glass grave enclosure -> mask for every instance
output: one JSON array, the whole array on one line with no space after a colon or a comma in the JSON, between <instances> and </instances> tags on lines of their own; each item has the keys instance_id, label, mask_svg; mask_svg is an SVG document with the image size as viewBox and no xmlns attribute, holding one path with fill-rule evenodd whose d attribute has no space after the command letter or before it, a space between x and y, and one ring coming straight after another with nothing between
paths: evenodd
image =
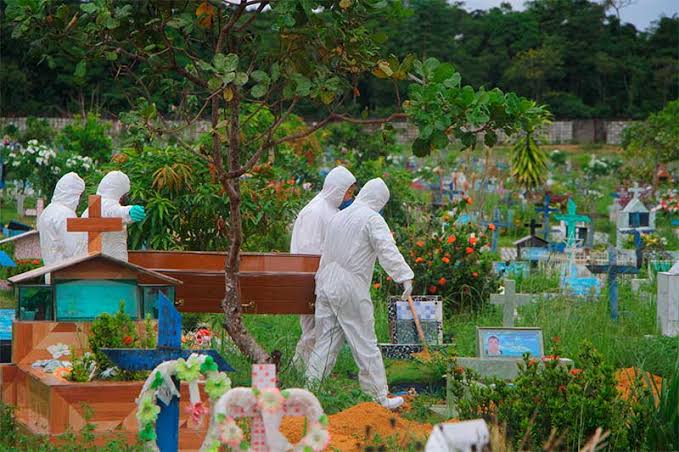
<instances>
[{"instance_id":1,"label":"glass grave enclosure","mask_svg":"<svg viewBox=\"0 0 679 452\"><path fill-rule=\"evenodd\" d=\"M17 320L26 321L91 321L103 313L116 313L122 304L125 313L133 319L143 319L149 316L156 319L158 315L157 296L161 292L171 300L175 301L175 286L178 281L129 263L125 263L100 255L94 257L94 262L89 263L93 270L81 269L83 262L77 262L71 267L63 267L51 272L45 267L17 276L14 282L18 299ZM43 283L46 273L52 273L51 284ZM106 264L101 266L101 260Z\"/></svg>"}]
</instances>

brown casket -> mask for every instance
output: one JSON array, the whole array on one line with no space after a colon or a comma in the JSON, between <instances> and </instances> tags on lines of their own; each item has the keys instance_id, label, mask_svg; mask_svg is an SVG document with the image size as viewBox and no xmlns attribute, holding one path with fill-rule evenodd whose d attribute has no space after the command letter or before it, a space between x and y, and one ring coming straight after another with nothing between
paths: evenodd
<instances>
[{"instance_id":1,"label":"brown casket","mask_svg":"<svg viewBox=\"0 0 679 452\"><path fill-rule=\"evenodd\" d=\"M321 257L314 255L298 255L282 253L242 253L241 257L239 277L239 285L242 305L245 313L260 314L313 314L314 294L314 277ZM143 267L180 280L184 283L177 287L175 297L180 311L189 312L222 312L221 303L225 293L224 272L226 253L220 252L144 251L129 251L129 261Z\"/></svg>"}]
</instances>

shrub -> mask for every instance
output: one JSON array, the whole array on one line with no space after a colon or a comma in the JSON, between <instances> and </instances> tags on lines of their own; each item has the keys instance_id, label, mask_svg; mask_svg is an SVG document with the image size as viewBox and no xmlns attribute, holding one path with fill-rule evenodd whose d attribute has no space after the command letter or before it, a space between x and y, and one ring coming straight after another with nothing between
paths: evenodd
<instances>
[{"instance_id":1,"label":"shrub","mask_svg":"<svg viewBox=\"0 0 679 452\"><path fill-rule=\"evenodd\" d=\"M32 117L28 117L26 121L26 130L22 135L20 141L24 145L32 140L36 140L40 142L50 144L54 137L54 131L46 120L44 119Z\"/></svg>"},{"instance_id":2,"label":"shrub","mask_svg":"<svg viewBox=\"0 0 679 452\"><path fill-rule=\"evenodd\" d=\"M101 120L95 115L91 113L84 119L76 116L74 122L66 126L57 136L55 140L55 144L67 151L79 156L86 156L97 162L101 163L110 159L112 151L112 141L108 134L109 130L109 125Z\"/></svg>"}]
</instances>

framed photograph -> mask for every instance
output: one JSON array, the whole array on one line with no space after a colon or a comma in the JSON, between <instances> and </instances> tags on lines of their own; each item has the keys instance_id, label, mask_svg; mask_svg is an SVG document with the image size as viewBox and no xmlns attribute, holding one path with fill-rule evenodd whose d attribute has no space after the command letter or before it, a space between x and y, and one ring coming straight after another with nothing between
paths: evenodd
<instances>
[{"instance_id":1,"label":"framed photograph","mask_svg":"<svg viewBox=\"0 0 679 452\"><path fill-rule=\"evenodd\" d=\"M541 328L491 328L477 327L477 352L479 357L484 358L521 358L526 351L532 356L536 358L542 358L544 354L543 334Z\"/></svg>"}]
</instances>

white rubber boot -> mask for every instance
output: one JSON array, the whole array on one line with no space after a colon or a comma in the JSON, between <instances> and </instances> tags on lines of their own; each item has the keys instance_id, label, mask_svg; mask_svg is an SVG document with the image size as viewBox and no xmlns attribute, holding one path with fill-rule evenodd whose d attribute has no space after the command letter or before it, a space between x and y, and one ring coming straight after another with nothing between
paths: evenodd
<instances>
[{"instance_id":1,"label":"white rubber boot","mask_svg":"<svg viewBox=\"0 0 679 452\"><path fill-rule=\"evenodd\" d=\"M380 400L380 404L384 407L390 410L395 410L402 406L404 403L404 399L401 397L395 397L391 398L387 397L387 398Z\"/></svg>"}]
</instances>

